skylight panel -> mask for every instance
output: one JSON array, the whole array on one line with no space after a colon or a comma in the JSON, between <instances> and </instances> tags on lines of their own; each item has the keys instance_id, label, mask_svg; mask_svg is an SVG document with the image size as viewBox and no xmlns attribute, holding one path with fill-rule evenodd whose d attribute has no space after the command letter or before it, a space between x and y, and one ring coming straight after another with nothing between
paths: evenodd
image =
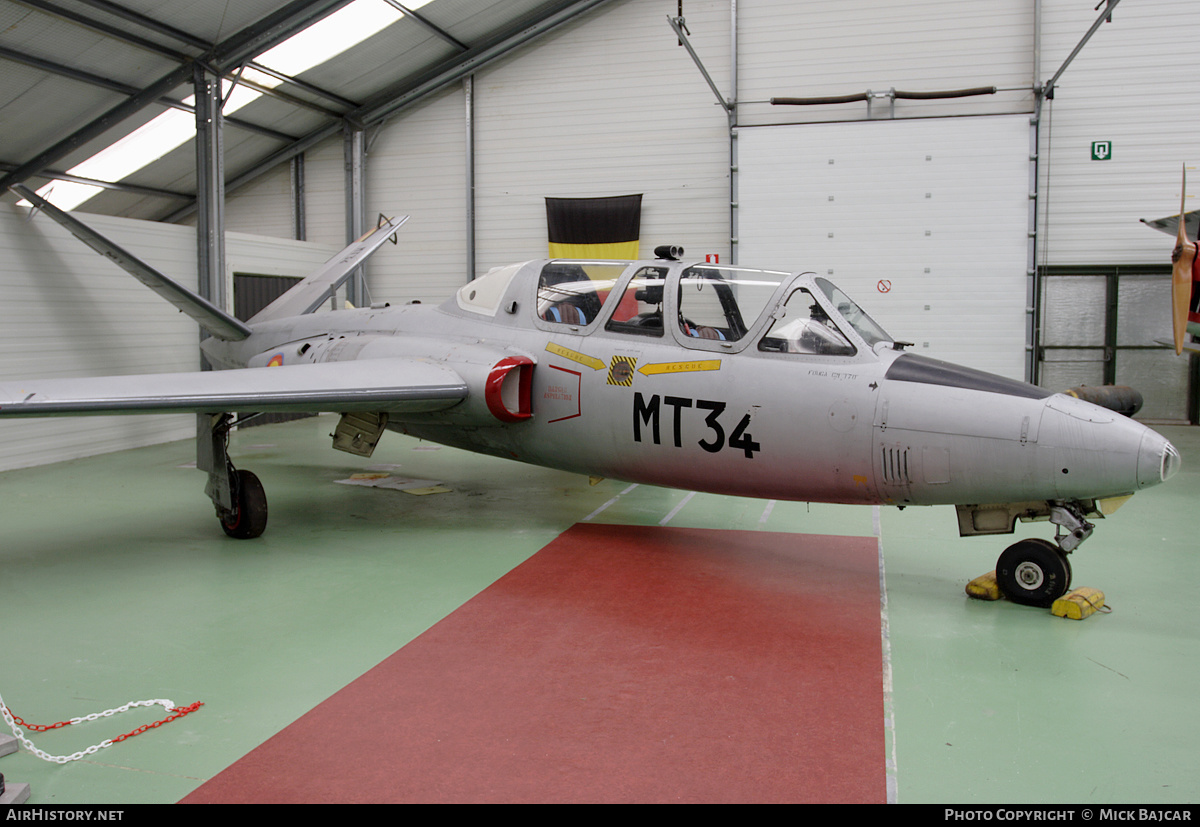
<instances>
[{"instance_id":1,"label":"skylight panel","mask_svg":"<svg viewBox=\"0 0 1200 827\"><path fill-rule=\"evenodd\" d=\"M402 18L403 13L384 0L356 0L345 7L308 27L282 43L259 55L254 61L288 76L296 76L352 48ZM194 138L196 121L191 113L170 109L119 141L68 171L71 175L113 182L119 181ZM53 190L53 204L64 210L72 210L102 191L101 187L71 182L53 181L37 191L49 200ZM261 96L259 92L238 84L225 104L223 111L226 117ZM259 84L272 88L281 82L275 78L248 68L245 74ZM414 11L432 0L410 0L403 5ZM192 106L195 97L189 97L183 102ZM228 95L228 82L222 87Z\"/></svg>"},{"instance_id":2,"label":"skylight panel","mask_svg":"<svg viewBox=\"0 0 1200 827\"><path fill-rule=\"evenodd\" d=\"M295 76L355 46L372 35L401 19L404 14L383 0L357 0L258 56L255 61L285 75ZM409 3L409 7L415 9L424 3Z\"/></svg>"}]
</instances>

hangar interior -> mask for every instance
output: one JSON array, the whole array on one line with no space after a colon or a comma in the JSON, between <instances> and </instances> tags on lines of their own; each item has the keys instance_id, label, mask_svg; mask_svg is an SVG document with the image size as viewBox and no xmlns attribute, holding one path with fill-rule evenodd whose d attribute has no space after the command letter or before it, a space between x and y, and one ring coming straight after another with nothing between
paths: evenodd
<instances>
[{"instance_id":1,"label":"hangar interior","mask_svg":"<svg viewBox=\"0 0 1200 827\"><path fill-rule=\"evenodd\" d=\"M1195 802L1197 633L1182 584L1199 572L1187 509L1200 496L1197 359L1170 346L1171 239L1143 222L1175 214L1199 119L1188 40L1200 10L1184 0L961 2L722 0L240 0L0 0L0 287L0 381L178 371L198 368L196 325L8 189L24 185L231 313L257 280L283 285L308 273L386 216L412 216L330 305L437 303L492 267L547 256L545 199L642 194L641 253L668 242L703 260L816 272L836 282L915 352L1056 390L1082 385L1132 385L1145 399L1140 413L1183 454L1183 471L1102 522L1075 560L1076 582L1105 592L1111 611L1075 623L1018 605L969 600L962 591L1009 539L959 538L949 508L883 508L721 497L539 469L389 433L369 460L327 450L328 415L235 431L230 452L261 475L271 495L272 528L251 542L217 533L194 463L195 417L184 415L29 419L0 422L0 496L7 530L0 551L0 609L7 646L0 697L24 722L53 723L153 697L202 708L62 766L24 748L0 759L8 784L29 783L32 804L231 801L582 801ZM32 735L39 749L66 755L165 716L143 709ZM414 482L403 491L361 484L377 473ZM353 34L333 50L332 20ZM1017 529L1044 538L1046 523Z\"/></svg>"}]
</instances>

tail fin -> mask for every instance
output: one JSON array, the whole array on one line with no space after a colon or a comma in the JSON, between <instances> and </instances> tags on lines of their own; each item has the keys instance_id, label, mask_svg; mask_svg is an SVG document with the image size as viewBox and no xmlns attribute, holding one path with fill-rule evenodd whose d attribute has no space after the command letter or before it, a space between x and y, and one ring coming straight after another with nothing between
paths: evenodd
<instances>
[{"instance_id":1,"label":"tail fin","mask_svg":"<svg viewBox=\"0 0 1200 827\"><path fill-rule=\"evenodd\" d=\"M252 324L273 319L307 314L312 312L334 293L366 259L373 253L409 219L408 215L386 220L380 226L366 234L327 261L322 267L294 286L257 314L250 320Z\"/></svg>"},{"instance_id":2,"label":"tail fin","mask_svg":"<svg viewBox=\"0 0 1200 827\"><path fill-rule=\"evenodd\" d=\"M251 329L245 324L136 257L74 217L51 204L36 193L22 185L15 185L10 188L27 200L94 250L112 261L195 321L215 337L231 341L243 340L250 335Z\"/></svg>"}]
</instances>

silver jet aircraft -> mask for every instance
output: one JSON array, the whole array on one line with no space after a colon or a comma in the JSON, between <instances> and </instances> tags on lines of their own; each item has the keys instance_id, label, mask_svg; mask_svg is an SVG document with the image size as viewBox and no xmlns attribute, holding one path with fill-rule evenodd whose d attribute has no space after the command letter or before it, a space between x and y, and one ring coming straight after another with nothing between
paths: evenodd
<instances>
[{"instance_id":1,"label":"silver jet aircraft","mask_svg":"<svg viewBox=\"0 0 1200 827\"><path fill-rule=\"evenodd\" d=\"M441 306L370 307L317 313L349 271L403 222L391 220L243 324L117 249L105 252L198 321L211 335L201 348L216 370L196 373L30 381L0 385L0 418L189 411L199 413L199 467L209 473L208 491L226 533L244 539L262 534L267 518L266 496L253 473L235 469L225 450L233 416L267 412L322 411L341 413L332 447L369 457L384 430L566 471L725 495L864 505L955 505L961 536L1012 533L1017 520L1048 520L1057 526L1055 540L1023 539L1002 552L997 565L997 580L1007 598L1045 606L1067 591L1072 573L1066 556L1092 533L1092 523L1130 495L1173 476L1180 456L1165 438L1131 419L1068 395L907 352L833 283L812 274L689 262L675 248L658 248L654 261L531 261L496 269L466 285ZM43 203L39 205L59 221L76 222Z\"/></svg>"}]
</instances>

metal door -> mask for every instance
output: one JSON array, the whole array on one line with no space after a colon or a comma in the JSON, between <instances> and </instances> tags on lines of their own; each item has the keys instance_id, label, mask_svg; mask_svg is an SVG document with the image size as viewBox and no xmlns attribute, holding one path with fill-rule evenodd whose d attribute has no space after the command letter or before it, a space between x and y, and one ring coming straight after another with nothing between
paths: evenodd
<instances>
[{"instance_id":1,"label":"metal door","mask_svg":"<svg viewBox=\"0 0 1200 827\"><path fill-rule=\"evenodd\" d=\"M1039 310L1038 384L1049 389L1064 390L1081 385L1128 385L1142 394L1144 403L1138 419L1184 422L1194 419L1192 365L1186 354L1177 358L1171 343L1170 296L1170 269L1158 266L1086 267L1048 267L1042 273Z\"/></svg>"}]
</instances>

